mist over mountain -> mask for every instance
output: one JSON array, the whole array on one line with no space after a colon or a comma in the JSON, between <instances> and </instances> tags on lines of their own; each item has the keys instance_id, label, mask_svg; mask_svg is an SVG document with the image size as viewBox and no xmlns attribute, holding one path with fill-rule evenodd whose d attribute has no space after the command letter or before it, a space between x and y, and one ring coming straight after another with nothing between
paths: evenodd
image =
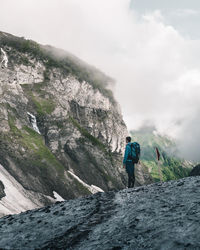
<instances>
[{"instance_id":1,"label":"mist over mountain","mask_svg":"<svg viewBox=\"0 0 200 250\"><path fill-rule=\"evenodd\" d=\"M197 0L187 1L170 1L166 3L153 0L146 1L136 0L104 0L100 1L94 0L62 0L58 1L54 0L20 0L16 1L8 0L3 0L1 4L0 29L14 34L38 41L43 44L51 44L57 47L67 50L95 66L116 80L115 97L121 106L124 119L129 129L137 129L146 121L152 122L160 133L164 133L177 139L181 156L190 160L200 160L198 152L199 144L199 127L194 125L199 123L199 95L200 87L199 83L200 73L200 45L198 28L200 5ZM187 150L189 144L190 150Z\"/></svg>"}]
</instances>

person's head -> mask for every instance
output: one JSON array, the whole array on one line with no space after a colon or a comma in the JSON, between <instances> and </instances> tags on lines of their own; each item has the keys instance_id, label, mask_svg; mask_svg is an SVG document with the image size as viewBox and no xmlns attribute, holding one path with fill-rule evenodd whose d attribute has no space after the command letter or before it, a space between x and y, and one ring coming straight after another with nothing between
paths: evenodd
<instances>
[{"instance_id":1,"label":"person's head","mask_svg":"<svg viewBox=\"0 0 200 250\"><path fill-rule=\"evenodd\" d=\"M126 138L126 143L132 142L131 141L131 137L129 136L127 137Z\"/></svg>"}]
</instances>

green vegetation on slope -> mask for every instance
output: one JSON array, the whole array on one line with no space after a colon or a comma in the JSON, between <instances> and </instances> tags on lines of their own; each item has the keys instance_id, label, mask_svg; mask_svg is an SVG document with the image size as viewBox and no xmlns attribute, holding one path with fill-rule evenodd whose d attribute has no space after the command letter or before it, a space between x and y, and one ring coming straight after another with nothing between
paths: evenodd
<instances>
[{"instance_id":1,"label":"green vegetation on slope","mask_svg":"<svg viewBox=\"0 0 200 250\"><path fill-rule=\"evenodd\" d=\"M0 133L0 146L1 150L0 155L0 161L7 170L11 171L13 177L25 188L34 191L42 193L46 195L53 196L53 191L59 192L60 195L64 198L73 198L79 195L88 195L90 194L89 190L67 173L65 166L61 163L45 144L43 137L28 126L23 126L20 130L17 126L17 118L8 106L8 120L10 128L10 131L5 133ZM3 189L0 182L0 196L3 195ZM8 158L11 161L7 161Z\"/></svg>"},{"instance_id":2,"label":"green vegetation on slope","mask_svg":"<svg viewBox=\"0 0 200 250\"><path fill-rule=\"evenodd\" d=\"M165 181L179 179L188 176L191 170L191 166L182 159L178 158L176 155L176 150L175 143L170 139L166 137L154 134L152 130L144 129L136 131L132 131L131 134L133 140L139 142L141 146L141 160L149 169L151 175L155 182L160 180L158 169L158 164L156 159L156 155L155 148L158 148L161 155L160 160L161 169L164 182Z\"/></svg>"},{"instance_id":3,"label":"green vegetation on slope","mask_svg":"<svg viewBox=\"0 0 200 250\"><path fill-rule=\"evenodd\" d=\"M35 106L36 110L38 114L38 115L42 116L46 114L51 114L54 110L56 105L55 104L51 99L45 99L38 97L33 96L35 95L31 95L31 98Z\"/></svg>"},{"instance_id":4,"label":"green vegetation on slope","mask_svg":"<svg viewBox=\"0 0 200 250\"><path fill-rule=\"evenodd\" d=\"M32 155L32 163L35 162L36 167L45 167L48 165L52 167L54 167L61 173L63 173L64 169L62 165L51 152L45 144L43 140L43 137L36 132L32 129L26 126L24 126L20 131L15 125L15 118L11 115L9 115L9 124L11 131L12 138L17 141L17 143L25 149L28 153Z\"/></svg>"},{"instance_id":5,"label":"green vegetation on slope","mask_svg":"<svg viewBox=\"0 0 200 250\"><path fill-rule=\"evenodd\" d=\"M54 110L56 106L55 101L54 103L52 95L51 98L42 88L44 84L45 83L38 83L33 85L27 84L23 84L21 85L24 91L29 98L32 102L34 106L34 107L37 112L39 116L43 116L47 114L51 114ZM36 92L37 94L37 96L32 93Z\"/></svg>"},{"instance_id":6,"label":"green vegetation on slope","mask_svg":"<svg viewBox=\"0 0 200 250\"><path fill-rule=\"evenodd\" d=\"M72 117L70 117L70 120L74 126L78 129L80 133L90 141L91 141L94 146L97 146L104 151L106 150L106 146L100 141L95 137L93 136L89 133L88 132L85 128L81 127L79 123Z\"/></svg>"}]
</instances>

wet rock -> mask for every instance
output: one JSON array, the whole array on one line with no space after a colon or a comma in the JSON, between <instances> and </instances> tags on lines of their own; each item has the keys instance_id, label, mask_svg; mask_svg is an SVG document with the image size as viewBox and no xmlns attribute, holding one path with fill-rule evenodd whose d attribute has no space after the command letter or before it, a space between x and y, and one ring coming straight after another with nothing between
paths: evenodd
<instances>
[{"instance_id":1,"label":"wet rock","mask_svg":"<svg viewBox=\"0 0 200 250\"><path fill-rule=\"evenodd\" d=\"M85 249L91 250L96 249L168 249L172 250L183 249L189 250L200 249L199 235L200 231L199 223L200 217L200 190L196 187L200 182L200 177L189 177L178 181L171 181L163 183L158 183L138 188L126 189L116 193L114 192L101 193L91 196L68 201L58 204L53 205L48 208L49 213L45 213L45 209L33 210L29 214L25 213L18 215L13 215L12 225L5 223L12 217L6 216L0 220L0 248L17 249ZM58 211L63 212L54 216ZM29 220L30 216L32 216L33 220Z\"/></svg>"}]
</instances>

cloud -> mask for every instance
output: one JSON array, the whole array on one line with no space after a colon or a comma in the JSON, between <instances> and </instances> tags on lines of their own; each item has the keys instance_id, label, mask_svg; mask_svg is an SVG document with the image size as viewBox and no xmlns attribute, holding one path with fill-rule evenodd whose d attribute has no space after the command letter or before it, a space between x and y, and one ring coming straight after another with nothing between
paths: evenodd
<instances>
[{"instance_id":1,"label":"cloud","mask_svg":"<svg viewBox=\"0 0 200 250\"><path fill-rule=\"evenodd\" d=\"M177 142L179 153L180 156L186 159L198 162L200 161L199 147L200 145L200 134L199 130L200 118L200 108L199 110L195 110L191 115L184 120L184 124L178 132L178 137L177 135L178 140Z\"/></svg>"},{"instance_id":2,"label":"cloud","mask_svg":"<svg viewBox=\"0 0 200 250\"><path fill-rule=\"evenodd\" d=\"M180 143L180 151L189 158L193 158L194 154L186 155L183 144L187 148L188 141L183 140L185 133L190 144L196 148L200 147L199 138L200 132L198 128L190 125L199 123L199 115L200 99L198 95L200 91L200 41L185 38L172 26L165 24L165 16L159 10L143 14L129 8L130 4L129 0L47 0L20 0L16 1L8 0L1 0L0 30L31 38L42 43L47 43L67 50L99 68L116 79L115 95L120 104L129 129L136 129L146 121L151 121L160 132L176 137ZM178 13L195 14L188 10L182 10Z\"/></svg>"},{"instance_id":3,"label":"cloud","mask_svg":"<svg viewBox=\"0 0 200 250\"><path fill-rule=\"evenodd\" d=\"M199 10L191 9L177 9L179 10L172 11L171 14L172 15L176 17L183 18L187 18L192 16L196 16L200 14L200 11Z\"/></svg>"}]
</instances>

